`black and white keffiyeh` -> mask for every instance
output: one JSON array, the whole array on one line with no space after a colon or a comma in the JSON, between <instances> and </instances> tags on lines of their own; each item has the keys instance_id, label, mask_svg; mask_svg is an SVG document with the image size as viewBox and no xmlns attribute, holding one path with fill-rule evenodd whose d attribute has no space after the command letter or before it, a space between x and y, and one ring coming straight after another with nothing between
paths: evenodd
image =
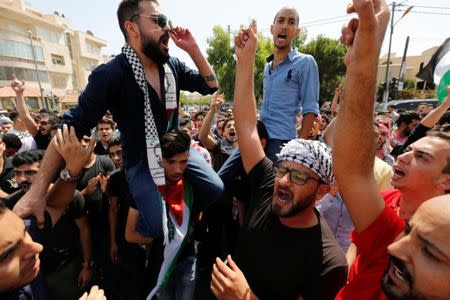
<instances>
[{"instance_id":1,"label":"black and white keffiyeh","mask_svg":"<svg viewBox=\"0 0 450 300\"><path fill-rule=\"evenodd\" d=\"M284 145L280 152L277 156L279 161L289 161L300 164L310 169L320 177L325 183L330 184L334 183L335 179L332 168L332 151L330 147L324 143L316 140L293 139Z\"/></svg>"},{"instance_id":2,"label":"black and white keffiyeh","mask_svg":"<svg viewBox=\"0 0 450 300\"><path fill-rule=\"evenodd\" d=\"M144 93L145 134L147 155L149 170L156 185L160 186L165 185L165 178L163 166L161 148L156 125L154 119L151 108L149 92L148 90L146 77L140 60L134 49L127 44L126 43L122 49L122 53L124 54L131 66L136 82ZM173 119L173 114L176 113L177 104L176 99L176 82L171 68L166 64L164 64L165 74L165 78L164 82L165 86L165 102L169 120L168 130Z\"/></svg>"}]
</instances>

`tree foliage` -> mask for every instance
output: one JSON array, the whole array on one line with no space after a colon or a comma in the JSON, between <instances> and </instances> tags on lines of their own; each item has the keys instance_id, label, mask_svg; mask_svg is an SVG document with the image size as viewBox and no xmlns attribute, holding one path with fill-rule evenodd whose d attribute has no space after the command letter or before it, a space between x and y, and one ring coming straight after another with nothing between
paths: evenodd
<instances>
[{"instance_id":1,"label":"tree foliage","mask_svg":"<svg viewBox=\"0 0 450 300\"><path fill-rule=\"evenodd\" d=\"M333 97L335 88L341 83L345 70L345 66L343 60L346 49L336 40L320 36L306 44L307 30L302 28L300 36L294 40L293 45L298 48L300 52L311 54L317 61L319 72L321 99L326 99L330 100ZM226 100L232 100L234 89L235 74L236 62L234 58L234 50L230 45L230 33L217 24L213 29L213 36L207 39L209 47L206 51L209 62L215 70L219 83L221 92L224 92ZM262 99L263 87L263 73L266 63L266 59L273 51L273 42L271 37L263 37L260 33L259 37L255 63L255 93L258 103Z\"/></svg>"},{"instance_id":2,"label":"tree foliage","mask_svg":"<svg viewBox=\"0 0 450 300\"><path fill-rule=\"evenodd\" d=\"M315 59L317 63L319 72L320 92L320 99L327 100L332 100L336 87L342 82L345 71L344 57L346 52L345 46L335 39L328 38L320 34L318 37L312 40L303 46L298 47L300 52L312 55Z\"/></svg>"}]
</instances>

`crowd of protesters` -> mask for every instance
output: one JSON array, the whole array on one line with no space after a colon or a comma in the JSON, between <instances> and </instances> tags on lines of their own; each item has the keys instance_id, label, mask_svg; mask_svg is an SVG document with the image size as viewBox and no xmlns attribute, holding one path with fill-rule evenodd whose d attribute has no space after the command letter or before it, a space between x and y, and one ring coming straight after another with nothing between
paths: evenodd
<instances>
[{"instance_id":1,"label":"crowd of protesters","mask_svg":"<svg viewBox=\"0 0 450 300\"><path fill-rule=\"evenodd\" d=\"M242 28L235 38L236 76L233 102L226 107L213 70L199 49L190 31L183 27L173 27L155 0L121 0L117 14L126 43L119 56L94 70L76 108L62 113L43 110L38 113L30 111L22 94L26 83L14 77L11 85L16 94L15 110L0 119L0 299L331 299L450 299L450 113L450 95L434 108L424 103L414 111L398 111L391 107L385 112L374 113L376 67L389 16L389 9L383 0L354 0L346 12L356 12L360 20L352 19L342 30L341 42L348 47L345 59L347 70L343 85L337 87L330 105L319 108L318 70L314 58L292 49L292 41L300 33L298 11L293 7L284 7L276 12L271 29L275 46L263 73L264 90L261 108L257 109L254 93L254 67L258 36L256 20L247 28ZM209 107L179 109L179 90L196 91L213 96ZM168 38L190 55L199 71L192 70L168 53Z\"/></svg>"}]
</instances>

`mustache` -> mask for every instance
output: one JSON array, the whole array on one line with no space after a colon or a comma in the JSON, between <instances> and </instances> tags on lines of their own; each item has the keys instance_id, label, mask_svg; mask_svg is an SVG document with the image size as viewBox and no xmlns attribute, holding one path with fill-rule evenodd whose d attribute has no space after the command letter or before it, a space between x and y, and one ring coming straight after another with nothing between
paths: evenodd
<instances>
[{"instance_id":1,"label":"mustache","mask_svg":"<svg viewBox=\"0 0 450 300\"><path fill-rule=\"evenodd\" d=\"M402 274L405 279L408 283L410 287L412 287L413 281L412 275L411 274L406 267L406 265L399 259L393 256L390 256L390 261Z\"/></svg>"}]
</instances>

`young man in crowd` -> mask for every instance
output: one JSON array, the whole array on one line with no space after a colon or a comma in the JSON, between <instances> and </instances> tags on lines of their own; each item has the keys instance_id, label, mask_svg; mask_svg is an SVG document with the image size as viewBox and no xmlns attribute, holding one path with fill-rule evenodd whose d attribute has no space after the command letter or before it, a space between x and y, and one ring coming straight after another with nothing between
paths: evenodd
<instances>
[{"instance_id":1,"label":"young man in crowd","mask_svg":"<svg viewBox=\"0 0 450 300\"><path fill-rule=\"evenodd\" d=\"M343 100L337 119L333 158L335 174L339 183L339 187L355 227L352 238L359 250L358 257L351 270L348 284L341 290L336 299L448 299L450 292L450 273L448 269L448 259L450 252L449 226L450 222L449 195L442 195L425 202L415 211L413 202L401 212L395 212L379 193L375 183L372 167L375 154L374 141L370 134L373 130L373 102L376 83L377 63L384 35L389 19L389 9L385 2L380 0L366 1L355 0L347 9L348 13L357 12L360 21L352 19L342 31L341 41L349 47L345 59L347 69ZM423 194L427 192L430 198L443 191L450 191L450 173L449 169L450 153L450 137L447 131L431 135L411 145L410 151L398 158L392 183L396 186L405 188L420 177L437 191L430 193L430 186L417 191L417 201L424 202ZM355 150L355 142L361 147ZM409 219L406 226L404 219Z\"/></svg>"},{"instance_id":2,"label":"young man in crowd","mask_svg":"<svg viewBox=\"0 0 450 300\"><path fill-rule=\"evenodd\" d=\"M116 166L118 170L110 175L107 193L109 197L109 233L110 237L109 244L109 254L111 262L114 264L120 274L114 283L118 290L128 299L139 300L145 298L149 291L148 289L147 276L145 272L146 258L145 249L136 244L128 243L125 239L125 232L131 194L126 179L125 172L123 168L122 147L120 142L120 138L115 137L109 140L107 149L109 156Z\"/></svg>"},{"instance_id":3,"label":"young man in crowd","mask_svg":"<svg viewBox=\"0 0 450 300\"><path fill-rule=\"evenodd\" d=\"M249 28L241 30L235 40L235 51L237 58L237 64L234 97L234 112L238 134L241 138L240 148L244 169L249 175L251 194L239 239L235 260L229 255L225 263L218 258L213 268L211 288L218 299L251 299L257 297L295 299L333 299L337 292L346 282L347 266L344 254L337 244L328 227L318 211L314 209L315 202L327 193L334 179L331 162L331 149L321 142L298 139L293 140L284 146L278 157L279 165L274 168L273 164L266 156L260 143L256 127L256 103L254 93L253 72L257 42L256 21Z\"/></svg>"},{"instance_id":4,"label":"young man in crowd","mask_svg":"<svg viewBox=\"0 0 450 300\"><path fill-rule=\"evenodd\" d=\"M35 121L31 115L28 107L25 101L23 94L25 89L25 85L24 81L19 81L14 74L13 76L11 86L14 91L16 95L16 107L19 114L19 117L23 122L27 130L33 137L35 141L37 148L42 150L46 150L50 142L51 138L50 132L52 126L60 124L60 120L57 116L51 115L45 115L40 119L37 125ZM42 191L45 193L46 189ZM48 184L45 186L48 187Z\"/></svg>"},{"instance_id":5,"label":"young man in crowd","mask_svg":"<svg viewBox=\"0 0 450 300\"><path fill-rule=\"evenodd\" d=\"M184 173L186 169L189 156L190 138L186 133L176 130L172 130L163 136L161 145L165 174L167 182L166 186L160 191L167 204L166 208L168 227L173 228L169 234L169 241L164 241L164 238L152 239L152 255L150 259L150 271L153 289L148 299L157 292L162 299L193 299L196 287L197 277L197 265L196 242L192 233L200 213L209 206L209 202L203 202L194 194L191 186L185 179ZM138 211L134 208L130 208L127 225L126 239L131 242L150 242L147 237L142 236L139 232ZM176 245L183 241L182 246Z\"/></svg>"},{"instance_id":6,"label":"young man in crowd","mask_svg":"<svg viewBox=\"0 0 450 300\"><path fill-rule=\"evenodd\" d=\"M206 95L217 91L218 85L213 69L201 52L195 39L189 29L178 26L171 27L171 22L161 11L158 0L121 0L117 12L118 22L125 40L122 52L109 62L96 68L89 77L89 81L79 100L79 105L64 114L62 119L65 123L75 127L79 138L86 136L109 109L121 133L124 156L124 164L130 189L145 223L149 235L154 237L162 235L164 231L161 212L163 204L160 200L157 186L164 186L164 171L162 167L162 160L159 156L160 148L160 139L165 132L178 126L178 107L180 90L196 91ZM51 144L47 151L42 164L43 171L14 211L21 215L34 214L41 225L45 193L51 180L62 166L62 160ZM200 156L193 154L187 171L195 189L201 190L201 196L213 200L223 192L223 185L220 179ZM169 43L170 39L191 57L199 71L192 70L179 60L169 55ZM23 89L23 83L13 82L14 89Z\"/></svg>"},{"instance_id":7,"label":"young man in crowd","mask_svg":"<svg viewBox=\"0 0 450 300\"><path fill-rule=\"evenodd\" d=\"M199 137L200 141L208 151L210 151L212 155L212 165L214 170L217 172L234 150L238 148L238 139L234 125L234 119L232 116L225 119L222 129L222 138L219 142L214 138L211 129L212 121L216 113L218 113L223 103L224 98L223 95L216 95L213 99L208 112L199 130Z\"/></svg>"},{"instance_id":8,"label":"young man in crowd","mask_svg":"<svg viewBox=\"0 0 450 300\"><path fill-rule=\"evenodd\" d=\"M98 140L95 148L94 149L94 153L97 155L107 155L108 142L113 136L115 128L115 122L111 119L110 119L103 117L102 119L97 122L96 131L98 136Z\"/></svg>"},{"instance_id":9,"label":"young man in crowd","mask_svg":"<svg viewBox=\"0 0 450 300\"><path fill-rule=\"evenodd\" d=\"M76 192L68 207L62 206L46 206L46 224L44 228L43 241L44 249L41 255L41 260L45 270L44 274L49 299L57 299L68 298L75 299L80 296L83 289L87 288L93 273L90 263L92 259L92 252L91 235L84 200L80 193ZM13 160L15 179L21 189L4 199L7 206L11 209L28 190L39 171L40 162L44 154L43 150L30 150L16 155Z\"/></svg>"},{"instance_id":10,"label":"young man in crowd","mask_svg":"<svg viewBox=\"0 0 450 300\"><path fill-rule=\"evenodd\" d=\"M297 137L296 122L297 113L301 110L303 117L302 124L298 136L307 139L314 121L319 112L318 102L319 98L319 81L317 64L312 56L298 52L298 50L292 48L294 39L300 34L299 21L299 15L295 7L283 7L275 15L270 31L273 37L274 53L267 58L268 62L264 69L263 92L263 101L261 105L260 117L267 129L270 137L266 150L267 156L275 163L277 159L275 154L279 152L284 143Z\"/></svg>"}]
</instances>

